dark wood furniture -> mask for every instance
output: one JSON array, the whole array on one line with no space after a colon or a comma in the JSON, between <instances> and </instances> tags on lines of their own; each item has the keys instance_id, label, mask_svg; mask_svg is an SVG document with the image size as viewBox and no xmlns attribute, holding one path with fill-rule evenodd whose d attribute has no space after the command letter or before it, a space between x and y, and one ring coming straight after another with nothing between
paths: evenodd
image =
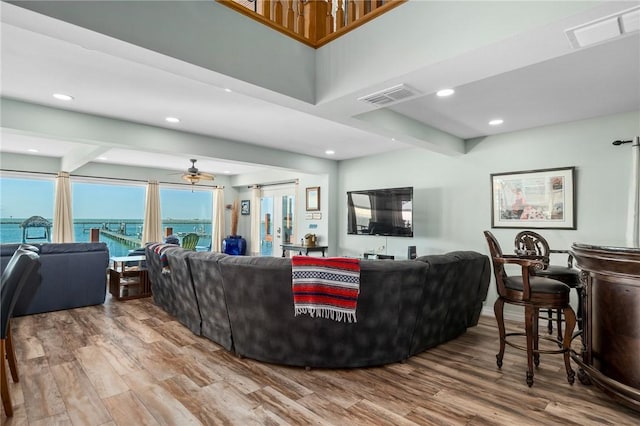
<instances>
[{"instance_id":1,"label":"dark wood furniture","mask_svg":"<svg viewBox=\"0 0 640 426\"><path fill-rule=\"evenodd\" d=\"M138 256L111 257L112 266L109 270L109 293L117 300L125 300L152 296L151 287L146 268L142 266L142 262L147 258L143 255Z\"/></svg>"},{"instance_id":2,"label":"dark wood furniture","mask_svg":"<svg viewBox=\"0 0 640 426\"><path fill-rule=\"evenodd\" d=\"M298 251L298 254L303 255L301 254L309 255L309 252L321 252L323 257L325 257L325 250L327 250L329 246L310 246L290 244L283 244L281 245L283 252L281 257L286 257L286 251Z\"/></svg>"},{"instance_id":3,"label":"dark wood furniture","mask_svg":"<svg viewBox=\"0 0 640 426\"><path fill-rule=\"evenodd\" d=\"M367 252L363 254L365 260L366 259L370 259L387 260L395 260L395 256L393 255L387 255L368 252Z\"/></svg>"},{"instance_id":4,"label":"dark wood furniture","mask_svg":"<svg viewBox=\"0 0 640 426\"><path fill-rule=\"evenodd\" d=\"M530 259L524 259L515 255L504 255L497 240L491 232L485 230L484 234L487 241L492 259L498 295L494 308L495 315L498 325L500 340L500 350L496 356L498 368L502 368L505 344L527 351L527 365L526 381L529 387L533 385L533 365L539 366L539 355L543 353L563 353L568 382L573 385L575 375L570 362L570 349L573 332L576 324L575 314L569 303L570 288L562 282L548 278L535 276L530 273L530 269L535 267L542 268L543 264L540 260ZM560 340L547 336L543 338L556 342L561 349L539 349L538 318L540 309L550 309L562 311L565 319L564 337ZM526 348L507 339L513 336L522 336L524 333L506 333L505 329L503 312L505 303L523 306L525 313L525 326ZM507 276L504 264L515 264L521 266L522 276Z\"/></svg>"},{"instance_id":5,"label":"dark wood furniture","mask_svg":"<svg viewBox=\"0 0 640 426\"><path fill-rule=\"evenodd\" d=\"M32 252L33 246L22 245L13 255L2 274L0 288L0 340L0 397L7 417L13 417L13 407L9 390L5 359L6 358L14 384L19 382L19 377L15 349L12 338L11 321L13 310L21 292L25 287L26 283L37 275L40 265L38 253ZM35 277L38 281L40 277Z\"/></svg>"},{"instance_id":6,"label":"dark wood furniture","mask_svg":"<svg viewBox=\"0 0 640 426\"><path fill-rule=\"evenodd\" d=\"M582 310L584 289L580 282L579 275L579 271L573 267L573 257L568 250L556 250L550 249L549 245L545 238L533 231L525 230L517 234L514 241L516 254L521 257L540 260L543 262L543 269L540 270L536 269L533 270L534 275L554 279L562 282L577 291L578 301L577 317L578 329L582 331ZM554 265L550 264L550 254L567 254L567 265ZM549 335L553 332L553 310L547 310ZM555 312L558 325L558 339L563 338L560 334L561 312Z\"/></svg>"},{"instance_id":7,"label":"dark wood furniture","mask_svg":"<svg viewBox=\"0 0 640 426\"><path fill-rule=\"evenodd\" d=\"M581 272L581 278L585 286L585 315L583 337L585 347L582 354L574 354L573 359L580 365L579 376L582 383L593 382L608 394L636 411L640 411L640 247L628 248L573 243L571 251Z\"/></svg>"}]
</instances>

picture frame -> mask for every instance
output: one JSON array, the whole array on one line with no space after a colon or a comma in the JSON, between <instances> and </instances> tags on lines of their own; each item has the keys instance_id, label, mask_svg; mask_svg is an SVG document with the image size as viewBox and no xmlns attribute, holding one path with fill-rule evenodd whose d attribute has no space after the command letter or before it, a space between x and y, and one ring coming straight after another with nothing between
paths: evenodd
<instances>
[{"instance_id":1,"label":"picture frame","mask_svg":"<svg viewBox=\"0 0 640 426\"><path fill-rule=\"evenodd\" d=\"M320 211L320 186L314 187L306 187L306 211Z\"/></svg>"},{"instance_id":2,"label":"picture frame","mask_svg":"<svg viewBox=\"0 0 640 426\"><path fill-rule=\"evenodd\" d=\"M491 228L562 229L577 229L575 174L575 167L555 168L490 174L492 203L491 213L492 217Z\"/></svg>"},{"instance_id":3,"label":"picture frame","mask_svg":"<svg viewBox=\"0 0 640 426\"><path fill-rule=\"evenodd\" d=\"M241 215L250 215L250 200L241 200L240 205L240 209Z\"/></svg>"}]
</instances>

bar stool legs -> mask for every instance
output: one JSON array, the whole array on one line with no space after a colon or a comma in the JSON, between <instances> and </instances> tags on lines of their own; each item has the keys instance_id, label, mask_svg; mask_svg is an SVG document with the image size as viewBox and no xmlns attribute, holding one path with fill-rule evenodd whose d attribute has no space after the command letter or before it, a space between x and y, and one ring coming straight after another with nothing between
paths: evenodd
<instances>
[{"instance_id":1,"label":"bar stool legs","mask_svg":"<svg viewBox=\"0 0 640 426\"><path fill-rule=\"evenodd\" d=\"M0 393L6 416L11 418L13 415L13 408L8 386L8 380L5 361L5 356L9 365L9 369L14 383L19 382L19 379L14 347L10 329L8 330L6 339L0 339L0 352L1 356L0 373Z\"/></svg>"}]
</instances>

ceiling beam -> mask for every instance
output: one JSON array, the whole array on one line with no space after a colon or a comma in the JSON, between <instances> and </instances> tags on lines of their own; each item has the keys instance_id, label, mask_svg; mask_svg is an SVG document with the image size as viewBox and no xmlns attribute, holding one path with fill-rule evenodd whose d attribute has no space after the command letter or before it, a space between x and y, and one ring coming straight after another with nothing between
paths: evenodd
<instances>
[{"instance_id":1,"label":"ceiling beam","mask_svg":"<svg viewBox=\"0 0 640 426\"><path fill-rule=\"evenodd\" d=\"M78 147L71 152L62 157L61 162L61 170L71 173L86 164L97 159L101 155L107 152L112 147L106 146L101 146L91 145L89 146L84 146Z\"/></svg>"}]
</instances>

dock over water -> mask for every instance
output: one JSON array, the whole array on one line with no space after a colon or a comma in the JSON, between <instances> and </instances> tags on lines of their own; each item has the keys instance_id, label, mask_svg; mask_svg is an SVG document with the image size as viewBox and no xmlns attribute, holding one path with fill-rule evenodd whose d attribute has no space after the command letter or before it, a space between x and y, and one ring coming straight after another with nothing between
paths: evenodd
<instances>
[{"instance_id":1,"label":"dock over water","mask_svg":"<svg viewBox=\"0 0 640 426\"><path fill-rule=\"evenodd\" d=\"M117 241L124 245L131 247L141 247L142 245L141 239L133 236L126 235L106 229L100 229L100 234L106 237Z\"/></svg>"}]
</instances>

